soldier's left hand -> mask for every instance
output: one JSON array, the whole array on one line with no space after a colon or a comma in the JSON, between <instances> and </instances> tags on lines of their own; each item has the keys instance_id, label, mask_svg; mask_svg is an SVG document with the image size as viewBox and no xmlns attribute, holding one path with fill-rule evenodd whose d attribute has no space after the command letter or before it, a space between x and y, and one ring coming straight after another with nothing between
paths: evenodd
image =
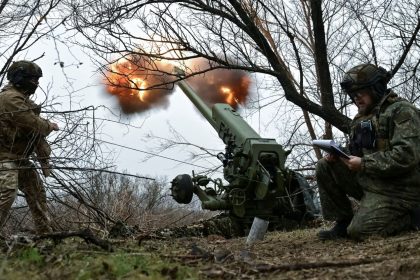
<instances>
[{"instance_id":1,"label":"soldier's left hand","mask_svg":"<svg viewBox=\"0 0 420 280\"><path fill-rule=\"evenodd\" d=\"M351 171L360 171L362 166L361 161L362 161L360 157L354 156L350 156L350 159L343 159L343 161Z\"/></svg>"}]
</instances>

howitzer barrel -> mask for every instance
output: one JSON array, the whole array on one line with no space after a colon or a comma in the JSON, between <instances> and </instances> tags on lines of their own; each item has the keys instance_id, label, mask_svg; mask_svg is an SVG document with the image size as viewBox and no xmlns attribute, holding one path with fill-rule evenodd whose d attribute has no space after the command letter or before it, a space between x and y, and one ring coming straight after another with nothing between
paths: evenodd
<instances>
[{"instance_id":1,"label":"howitzer barrel","mask_svg":"<svg viewBox=\"0 0 420 280\"><path fill-rule=\"evenodd\" d=\"M198 96L187 82L183 80L177 82L178 85L195 106L207 120L217 131L216 123L213 119L211 110L203 100Z\"/></svg>"},{"instance_id":2,"label":"howitzer barrel","mask_svg":"<svg viewBox=\"0 0 420 280\"><path fill-rule=\"evenodd\" d=\"M212 115L215 121L216 126L213 125L221 138L226 145L229 140L234 140L238 146L243 145L247 139L261 139L261 136L241 117L239 113L234 110L230 105L222 103L218 103L212 106Z\"/></svg>"},{"instance_id":3,"label":"howitzer barrel","mask_svg":"<svg viewBox=\"0 0 420 280\"><path fill-rule=\"evenodd\" d=\"M218 133L223 142L226 144L231 140L235 141L237 145L243 145L246 140L252 138L256 139L261 138L259 134L246 122L242 118L230 105L222 103L215 104L210 108L197 94L185 80L181 80L177 82L177 84L195 106ZM175 72L182 76L185 73L180 69L175 67Z\"/></svg>"}]
</instances>

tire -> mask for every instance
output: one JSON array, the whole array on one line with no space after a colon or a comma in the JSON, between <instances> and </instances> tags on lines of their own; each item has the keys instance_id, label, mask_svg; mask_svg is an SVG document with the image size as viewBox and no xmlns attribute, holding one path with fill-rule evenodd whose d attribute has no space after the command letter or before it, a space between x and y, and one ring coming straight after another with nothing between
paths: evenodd
<instances>
[{"instance_id":1,"label":"tire","mask_svg":"<svg viewBox=\"0 0 420 280\"><path fill-rule=\"evenodd\" d=\"M194 187L192 181L191 176L187 174L181 174L174 178L171 183L172 183L171 190L171 194L175 201L181 204L187 204L191 202L193 195L193 189Z\"/></svg>"}]
</instances>

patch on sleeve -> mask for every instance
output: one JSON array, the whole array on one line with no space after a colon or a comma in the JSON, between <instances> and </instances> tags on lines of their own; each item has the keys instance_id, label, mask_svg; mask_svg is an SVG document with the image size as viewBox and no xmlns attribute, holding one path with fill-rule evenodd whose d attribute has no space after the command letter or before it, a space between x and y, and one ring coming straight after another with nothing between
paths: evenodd
<instances>
[{"instance_id":1,"label":"patch on sleeve","mask_svg":"<svg viewBox=\"0 0 420 280\"><path fill-rule=\"evenodd\" d=\"M399 125L412 119L413 117L412 112L407 110L404 110L400 112L395 116L395 123Z\"/></svg>"}]
</instances>

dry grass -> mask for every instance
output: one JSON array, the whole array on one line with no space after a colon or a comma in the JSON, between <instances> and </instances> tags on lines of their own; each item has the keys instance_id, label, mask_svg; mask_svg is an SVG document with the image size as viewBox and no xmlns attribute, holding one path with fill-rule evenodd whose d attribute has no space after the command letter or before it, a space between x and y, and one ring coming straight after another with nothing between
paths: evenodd
<instances>
[{"instance_id":1,"label":"dry grass","mask_svg":"<svg viewBox=\"0 0 420 280\"><path fill-rule=\"evenodd\" d=\"M173 239L143 240L140 244L134 239L114 240L114 252L110 253L76 239L68 239L57 244L46 241L30 245L15 244L13 249L3 253L2 275L8 279L88 279L246 279L420 279L420 235L416 232L406 233L395 237L385 238L374 237L363 242L356 242L347 240L327 241L319 241L315 235L320 228L286 232L272 232L267 234L265 240L255 243L251 248L245 245L245 238L226 239L220 236L211 235L203 238L189 237Z\"/></svg>"}]
</instances>

